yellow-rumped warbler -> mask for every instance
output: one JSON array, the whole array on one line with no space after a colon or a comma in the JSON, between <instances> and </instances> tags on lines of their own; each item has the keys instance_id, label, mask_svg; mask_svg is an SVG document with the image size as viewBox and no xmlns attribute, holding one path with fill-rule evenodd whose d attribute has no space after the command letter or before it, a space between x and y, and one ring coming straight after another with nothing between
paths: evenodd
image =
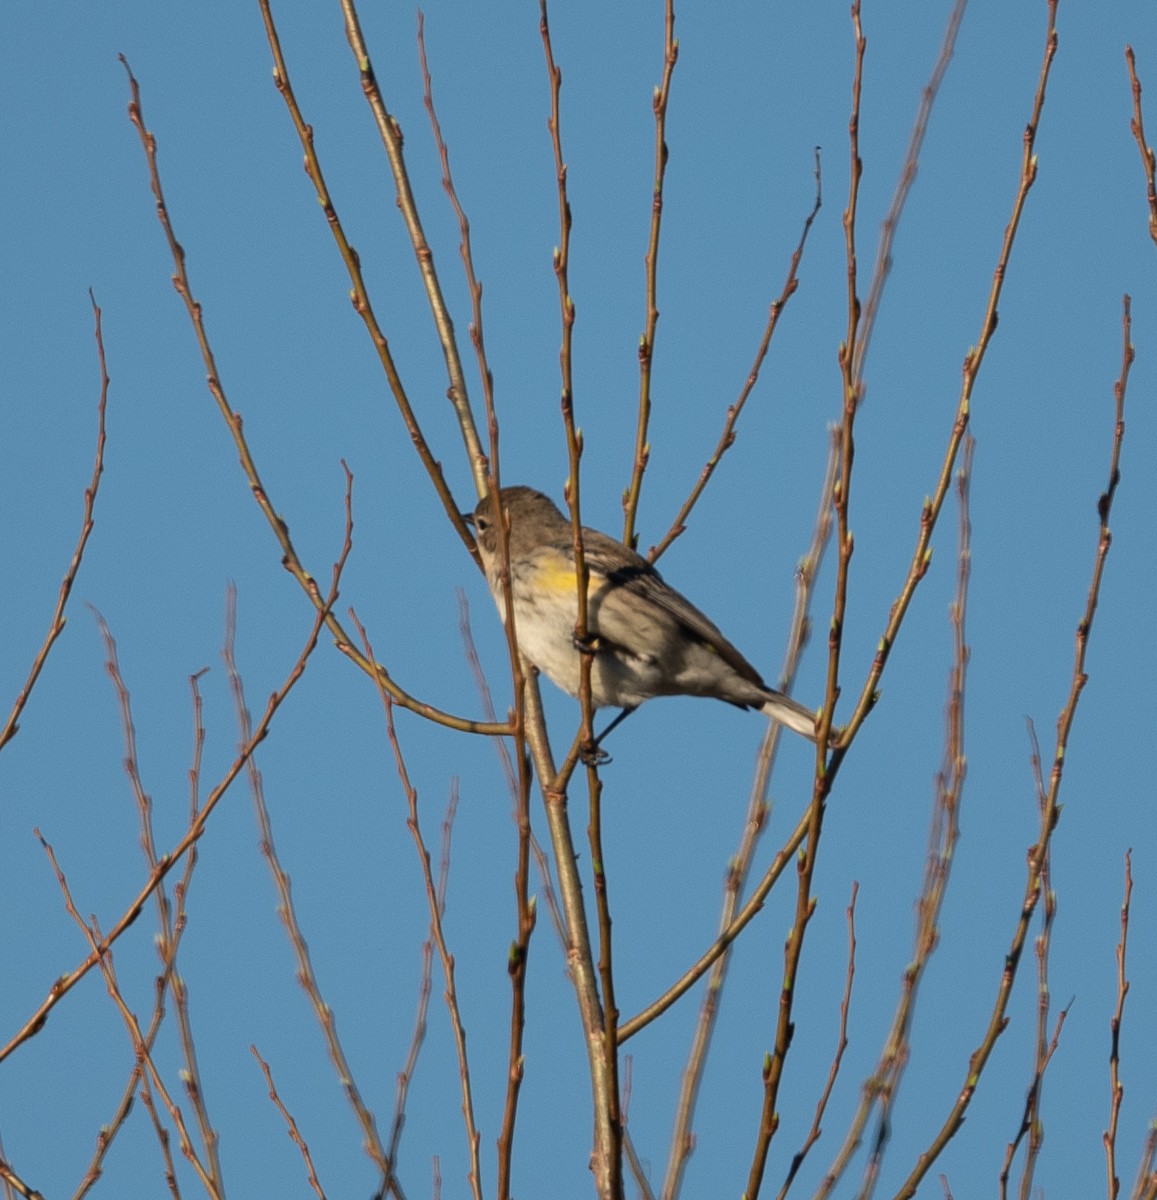
<instances>
[{"instance_id":1,"label":"yellow-rumped warbler","mask_svg":"<svg viewBox=\"0 0 1157 1200\"><path fill-rule=\"evenodd\" d=\"M628 712L650 698L665 695L691 695L717 698L744 708L754 708L814 741L815 713L765 684L758 673L708 618L662 579L658 571L637 553L606 534L583 527L583 549L589 576L587 621L594 657L591 669L592 702L597 707L619 707ZM502 488L501 505L509 521L509 563L518 642L525 657L562 689L577 697L580 685L580 653L575 641L577 587L571 523L548 497L526 486ZM499 543L492 500L487 497L464 519L473 524L486 577L501 614L505 615Z\"/></svg>"}]
</instances>

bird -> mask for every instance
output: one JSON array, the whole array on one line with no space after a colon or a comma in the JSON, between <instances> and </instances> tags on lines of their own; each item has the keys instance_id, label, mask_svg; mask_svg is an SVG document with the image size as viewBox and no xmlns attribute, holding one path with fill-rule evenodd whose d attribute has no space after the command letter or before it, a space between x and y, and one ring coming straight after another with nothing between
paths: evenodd
<instances>
[{"instance_id":1,"label":"bird","mask_svg":"<svg viewBox=\"0 0 1157 1200\"><path fill-rule=\"evenodd\" d=\"M508 486L499 491L503 519L508 522L510 581L518 644L524 656L563 691L579 696L582 652L593 654L590 676L593 707L622 709L596 743L646 700L661 696L685 695L715 698L745 709L755 709L809 740L816 741L816 713L765 683L758 672L704 613L664 580L654 565L618 540L594 529L583 527L584 560L589 574L587 598L587 644L582 648L576 640L578 601L572 523L548 496L527 486ZM491 496L461 517L473 527L484 573L502 619L506 617L499 529Z\"/></svg>"}]
</instances>

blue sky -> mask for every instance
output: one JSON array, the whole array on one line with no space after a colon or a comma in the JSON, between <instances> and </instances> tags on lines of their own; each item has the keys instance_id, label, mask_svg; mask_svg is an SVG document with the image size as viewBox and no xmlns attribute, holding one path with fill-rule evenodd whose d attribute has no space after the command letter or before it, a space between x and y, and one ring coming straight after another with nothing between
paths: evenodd
<instances>
[{"instance_id":1,"label":"blue sky","mask_svg":"<svg viewBox=\"0 0 1157 1200\"><path fill-rule=\"evenodd\" d=\"M172 213L227 391L307 570L326 581L343 536L343 457L354 474L355 545L341 590L399 683L447 711L481 712L457 628L460 587L500 710L511 701L502 631L480 576L447 525L391 400L275 87L257 5L145 5L12 7L0 51L3 108L0 555L7 574L0 676L14 698L43 636L78 531L92 462L99 381L87 289L101 305L111 381L105 473L66 628L0 764L0 1044L86 952L32 828L53 843L82 912L111 927L146 878L116 702L90 602L116 635L160 847L175 845L186 825L193 722L187 676L206 665L204 791L228 769L238 738L221 650L227 584L238 586L238 658L254 712L283 681L307 636L312 615L252 497L210 393L156 216L118 52L138 75ZM1102 1186L1123 856L1132 847L1134 880L1118 1170L1129 1188L1157 1101L1157 862L1152 771L1129 756L1153 746L1156 640L1145 599L1157 585L1154 508L1157 273L1123 51L1134 44L1157 140L1157 24L1151 4L1060 5L1058 51L1038 140L1039 172L1012 258L995 337L976 387L966 794L941 947L926 978L880 1187L895 1191L950 1109L991 1011L1037 831L1026 716L1049 759L1097 544L1096 502L1107 481L1124 292L1132 294L1135 348L1113 540L1064 779L1052 870L1058 905L1049 970L1054 1009L1074 1001L1044 1088L1045 1143L1035 1179L1048 1195L1091 1195ZM770 678L776 677L840 395L837 349L846 324L844 237L852 44L846 4L681 6L678 10L649 469L639 519L643 547L659 539L699 472L741 387L814 194L813 147L822 146L824 199L792 298L733 447L662 569ZM866 368L850 518L856 539L844 647L844 717L870 665L937 475L1013 199L1044 43L1046 5L973 4L938 99ZM859 880L857 972L844 1068L796 1193L810 1192L827 1168L879 1049L907 961L942 736L957 523L950 503L875 709L845 762L825 826L767 1195L805 1135L832 1056L846 961L845 904ZM375 689L324 639L258 755L275 832L318 973L366 1099L386 1129L412 1028L428 914ZM557 207L537 6L441 4L426 9L426 39L439 113L473 234L502 433L502 476L561 496L567 465L558 401ZM181 961L227 1188L234 1195L306 1195L305 1176L247 1047L267 1057L331 1195L370 1195L376 1179L295 975L246 790L234 784L201 840ZM596 4L552 10L572 213L576 415L584 433L583 518L616 533L633 444L663 6ZM703 700L651 703L615 735L603 806L622 1013L630 1016L673 980L713 938L724 871L740 835L763 719ZM336 5L276 7L293 82L415 408L463 508L475 503L431 319ZM400 713L397 726L432 845L454 779L460 790L446 919L469 1036L487 1195L504 1099L516 838L494 748ZM0 1139L20 1176L50 1197L74 1192L133 1061L122 1023L95 973L59 1004L43 1031L0 1063ZM790 871L738 945L701 1101L685 1196L740 1194L746 1182L795 891ZM578 1013L545 911L532 944L516 1195L589 1195L589 1105ZM949 6L906 2L867 6L859 241L863 288ZM387 101L404 130L411 178L467 360L469 305L422 103L413 7L383 4L360 14ZM992 1189L1031 1077L1037 984L1027 953L996 1052L967 1119L920 1194ZM455 1059L436 969L430 1023L398 1160L408 1196L430 1195L436 1154L446 1196L467 1194ZM631 1131L658 1186L697 997L633 1040ZM140 1105L108 1160L97 1195L155 1196L164 1176ZM807 805L813 758L797 738L782 747L764 864ZM156 965L150 908L117 944L116 967L133 1008L149 1013ZM815 598L816 634L795 690L810 705L822 697L834 573L830 556ZM543 684L555 747L570 743L578 706ZM168 1029L157 1062L179 1095L179 1044ZM585 872L586 793L574 787L571 804ZM837 1193L855 1194L860 1159Z\"/></svg>"}]
</instances>

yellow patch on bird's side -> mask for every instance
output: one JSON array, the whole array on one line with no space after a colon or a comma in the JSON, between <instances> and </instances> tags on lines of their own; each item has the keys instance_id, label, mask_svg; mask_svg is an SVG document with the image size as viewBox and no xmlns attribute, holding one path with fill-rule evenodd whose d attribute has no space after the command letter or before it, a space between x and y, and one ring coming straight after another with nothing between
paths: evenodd
<instances>
[{"instance_id":1,"label":"yellow patch on bird's side","mask_svg":"<svg viewBox=\"0 0 1157 1200\"><path fill-rule=\"evenodd\" d=\"M545 590L561 592L565 590L577 594L577 581L573 561L562 555L553 553L541 561L538 569L536 586Z\"/></svg>"}]
</instances>

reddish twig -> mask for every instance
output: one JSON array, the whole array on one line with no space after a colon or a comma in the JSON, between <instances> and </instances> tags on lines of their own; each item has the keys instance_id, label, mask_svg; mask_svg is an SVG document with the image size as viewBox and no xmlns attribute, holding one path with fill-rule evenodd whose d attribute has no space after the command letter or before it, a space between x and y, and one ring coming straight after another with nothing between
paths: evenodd
<instances>
[{"instance_id":1,"label":"reddish twig","mask_svg":"<svg viewBox=\"0 0 1157 1200\"><path fill-rule=\"evenodd\" d=\"M821 1135L821 1123L839 1072L844 1053L848 1045L847 1028L855 966L856 940L854 918L859 884L854 882L847 912L849 946L847 971L843 998L840 1009L840 1021L838 1042L826 1085L817 1105L812 1124L804 1143L793 1157L786 1179L778 1194L778 1200L784 1200L806 1156Z\"/></svg>"},{"instance_id":2,"label":"reddish twig","mask_svg":"<svg viewBox=\"0 0 1157 1200\"><path fill-rule=\"evenodd\" d=\"M967 6L967 0L955 0L948 20L939 55L929 79L923 90L898 183L882 226L873 273L863 310L861 330L856 342L852 366L853 375L861 381L873 330L892 265L892 247L908 196L917 176L921 151L936 98L953 55L957 37Z\"/></svg>"},{"instance_id":3,"label":"reddish twig","mask_svg":"<svg viewBox=\"0 0 1157 1200\"><path fill-rule=\"evenodd\" d=\"M781 316L787 303L799 287L798 272L811 228L822 205L822 180L818 148L815 153L816 196L811 210L805 220L801 234L791 258L787 274L779 296L771 304L768 319L751 368L737 399L728 408L721 435L690 492L663 538L649 550L647 558L654 563L686 529L686 522L723 457L735 442L738 421L757 382Z\"/></svg>"},{"instance_id":4,"label":"reddish twig","mask_svg":"<svg viewBox=\"0 0 1157 1200\"><path fill-rule=\"evenodd\" d=\"M1108 1183L1107 1200L1117 1200L1120 1188L1116 1165L1116 1143L1118 1124L1124 1091L1120 1076L1120 1036L1126 997L1130 986L1125 973L1127 942L1132 888L1131 855L1131 850L1125 854L1125 884L1120 916L1121 933L1116 952L1117 970L1117 1003L1111 1022L1111 1042L1109 1062L1110 1090L1110 1112L1109 1127L1102 1137L1105 1148Z\"/></svg>"},{"instance_id":5,"label":"reddish twig","mask_svg":"<svg viewBox=\"0 0 1157 1200\"><path fill-rule=\"evenodd\" d=\"M652 103L655 122L655 147L650 230L645 261L646 285L646 312L645 327L639 342L640 390L634 454L631 478L623 497L624 517L623 542L634 550L638 540L635 525L643 477L649 458L648 430L651 407L652 364L659 313L657 301L657 269L664 196L664 181L669 154L666 139L666 121L671 82L678 55L678 43L674 35L675 17L673 0L665 0L664 43L664 67L660 85L655 88Z\"/></svg>"},{"instance_id":6,"label":"reddish twig","mask_svg":"<svg viewBox=\"0 0 1157 1200\"><path fill-rule=\"evenodd\" d=\"M1149 229L1152 240L1157 244L1157 159L1152 148L1146 141L1144 132L1141 101L1142 88L1136 72L1135 57L1131 46L1127 45L1125 52L1131 84L1133 99L1133 116L1130 124L1131 130L1140 150L1147 186L1147 197L1149 209Z\"/></svg>"},{"instance_id":7,"label":"reddish twig","mask_svg":"<svg viewBox=\"0 0 1157 1200\"><path fill-rule=\"evenodd\" d=\"M307 1177L311 1187L320 1200L325 1200L325 1193L317 1176L308 1145L301 1134L296 1122L278 1093L269 1064L262 1058L255 1045L251 1044L249 1049L260 1065L265 1077L270 1099L278 1109L286 1123L288 1135L300 1151L307 1170Z\"/></svg>"},{"instance_id":8,"label":"reddish twig","mask_svg":"<svg viewBox=\"0 0 1157 1200\"><path fill-rule=\"evenodd\" d=\"M103 470L103 459L106 439L105 422L109 382L101 322L102 313L90 291L95 324L95 335L101 381L98 405L98 427L93 472L89 485L85 490L85 500L81 531L59 591L56 605L49 629L4 725L0 730L0 751L17 734L20 717L29 699L53 646L65 628L66 620L64 613L94 525L95 502Z\"/></svg>"}]
</instances>

